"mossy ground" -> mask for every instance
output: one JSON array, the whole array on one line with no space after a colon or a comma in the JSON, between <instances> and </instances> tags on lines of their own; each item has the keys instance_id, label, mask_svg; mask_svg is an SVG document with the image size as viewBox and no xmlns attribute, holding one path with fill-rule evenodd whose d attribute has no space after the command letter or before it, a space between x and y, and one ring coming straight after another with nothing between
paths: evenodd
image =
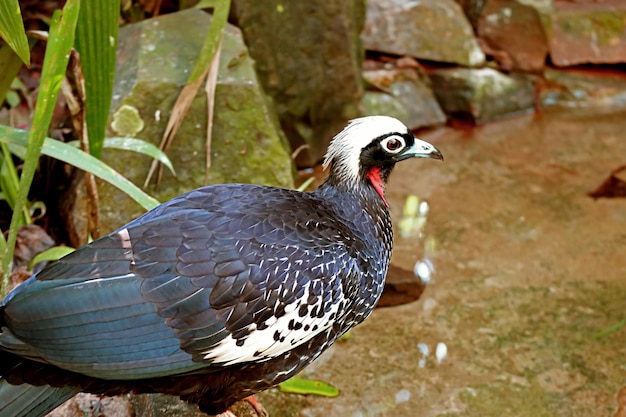
<instances>
[{"instance_id":1,"label":"mossy ground","mask_svg":"<svg viewBox=\"0 0 626 417\"><path fill-rule=\"evenodd\" d=\"M626 291L626 200L593 200L586 195L603 181L611 170L624 163L617 156L626 154L626 142L620 139L626 127L625 112L578 112L567 110L500 121L470 131L446 130L434 141L447 158L443 164L420 161L402 162L392 175L388 193L393 217L398 220L405 195L416 194L428 200L431 209L425 233L437 239L434 280L417 303L377 310L365 323L353 330L351 339L335 346L307 371L305 375L337 385L342 392L338 398L298 397L273 391L260 396L272 415L317 417L336 416L363 417L462 416L466 417L503 416L611 416L617 409L617 394L626 379L626 328L599 338L593 335L625 319L624 302ZM397 238L394 262L409 268L422 255L423 240ZM439 364L432 353L439 342L447 344L448 356ZM428 344L431 353L422 364L418 343Z\"/></svg>"}]
</instances>

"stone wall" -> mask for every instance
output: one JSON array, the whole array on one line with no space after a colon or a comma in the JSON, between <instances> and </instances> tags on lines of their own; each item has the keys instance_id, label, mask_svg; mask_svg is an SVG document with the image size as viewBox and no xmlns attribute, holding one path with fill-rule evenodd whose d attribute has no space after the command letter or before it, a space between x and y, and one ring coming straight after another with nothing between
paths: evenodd
<instances>
[{"instance_id":1,"label":"stone wall","mask_svg":"<svg viewBox=\"0 0 626 417\"><path fill-rule=\"evenodd\" d=\"M621 105L626 89L626 81L618 64L626 62L626 2L622 0L422 0L418 2L399 0L369 0L362 38L372 60L363 72L371 87L365 94L364 106L368 113L392 113L410 123L413 128L435 125L443 121L438 116L417 121L405 116L413 108L418 107L426 114L431 114L433 106L439 105L448 118L460 118L477 123L534 111L544 106ZM413 60L412 71L419 75L412 78L422 92L409 101L395 86L406 79L407 58ZM430 94L438 100L424 105L422 96ZM397 79L399 67L403 69L401 79Z\"/></svg>"}]
</instances>

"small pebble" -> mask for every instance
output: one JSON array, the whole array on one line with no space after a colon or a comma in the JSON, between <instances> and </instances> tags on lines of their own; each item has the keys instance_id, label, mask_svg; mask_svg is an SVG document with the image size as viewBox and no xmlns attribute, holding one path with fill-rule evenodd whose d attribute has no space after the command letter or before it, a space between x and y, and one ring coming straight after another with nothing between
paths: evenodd
<instances>
[{"instance_id":1,"label":"small pebble","mask_svg":"<svg viewBox=\"0 0 626 417\"><path fill-rule=\"evenodd\" d=\"M429 353L429 348L427 344L423 343L418 343L417 347L420 352L423 356L428 356L430 352Z\"/></svg>"},{"instance_id":2,"label":"small pebble","mask_svg":"<svg viewBox=\"0 0 626 417\"><path fill-rule=\"evenodd\" d=\"M418 212L420 216L425 217L428 215L429 211L429 206L428 202L424 201L423 201L419 203L419 205Z\"/></svg>"},{"instance_id":3,"label":"small pebble","mask_svg":"<svg viewBox=\"0 0 626 417\"><path fill-rule=\"evenodd\" d=\"M414 267L414 272L415 276L419 278L424 284L428 284L431 280L431 276L434 269L432 262L428 259L422 259L424 260L417 261Z\"/></svg>"},{"instance_id":4,"label":"small pebble","mask_svg":"<svg viewBox=\"0 0 626 417\"><path fill-rule=\"evenodd\" d=\"M411 394L407 389L403 389L398 392L397 392L395 397L396 403L397 404L403 403L409 401Z\"/></svg>"},{"instance_id":5,"label":"small pebble","mask_svg":"<svg viewBox=\"0 0 626 417\"><path fill-rule=\"evenodd\" d=\"M425 313L428 313L434 309L437 305L438 304L436 300L430 297L428 298L426 298L423 303L423 309Z\"/></svg>"},{"instance_id":6,"label":"small pebble","mask_svg":"<svg viewBox=\"0 0 626 417\"><path fill-rule=\"evenodd\" d=\"M445 343L441 342L439 342L436 347L435 355L437 359L438 363L440 363L446 358L447 354L447 347Z\"/></svg>"}]
</instances>

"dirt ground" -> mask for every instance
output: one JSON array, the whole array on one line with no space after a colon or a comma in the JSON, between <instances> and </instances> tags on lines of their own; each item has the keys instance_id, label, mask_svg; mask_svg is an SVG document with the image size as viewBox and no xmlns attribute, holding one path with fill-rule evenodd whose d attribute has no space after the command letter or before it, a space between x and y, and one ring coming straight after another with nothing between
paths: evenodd
<instances>
[{"instance_id":1,"label":"dirt ground","mask_svg":"<svg viewBox=\"0 0 626 417\"><path fill-rule=\"evenodd\" d=\"M626 111L553 110L539 115L519 117L465 130L446 128L420 136L438 146L445 155L444 164L429 160L404 162L396 168L387 191L397 232L405 199L413 194L428 202L430 209L423 234L406 238L397 234L392 265L409 271L425 254L435 267L432 281L418 301L376 310L366 322L352 331L350 339L336 344L302 375L334 384L341 392L337 398L290 395L271 390L258 396L272 417L487 417L492 416L549 417L626 417L626 409L619 409L618 393L626 384L626 328L602 335L602 331L626 320L626 198L592 198L587 195L605 181L612 171L626 163ZM53 415L129 415L130 403L118 400L110 404L82 396L78 404L68 403L78 414L61 409ZM167 415L197 415L189 408L165 410L153 402L152 408L137 412L142 416ZM238 417L250 415L239 408ZM626 404L626 389L621 401Z\"/></svg>"},{"instance_id":2,"label":"dirt ground","mask_svg":"<svg viewBox=\"0 0 626 417\"><path fill-rule=\"evenodd\" d=\"M388 192L395 220L399 220L405 196L414 194L429 201L430 209L424 237L397 238L393 264L410 269L423 255L425 238L435 239L435 250L431 258L435 266L434 279L417 302L378 310L362 325L353 331L351 340L337 344L304 374L333 384L341 390L339 398L303 397L270 391L259 396L272 416L332 417L475 416L613 416L618 410L618 391L626 385L626 328L600 337L597 333L626 319L626 198L590 198L587 193L597 188L615 168L626 163L626 111L556 110L537 115L518 117L467 130L443 129L421 137L434 143L445 154L445 162L413 161L400 164L392 176ZM447 345L447 355L440 363L433 353L438 342Z\"/></svg>"}]
</instances>

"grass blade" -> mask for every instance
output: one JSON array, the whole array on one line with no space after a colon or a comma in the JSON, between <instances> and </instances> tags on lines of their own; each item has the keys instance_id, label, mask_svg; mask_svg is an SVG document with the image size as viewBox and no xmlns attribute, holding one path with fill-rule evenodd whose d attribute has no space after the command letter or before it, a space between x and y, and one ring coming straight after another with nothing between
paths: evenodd
<instances>
[{"instance_id":1,"label":"grass blade","mask_svg":"<svg viewBox=\"0 0 626 417\"><path fill-rule=\"evenodd\" d=\"M597 339L604 337L612 333L616 332L620 330L626 326L626 319L617 323L606 328L601 330L593 335L592 338Z\"/></svg>"},{"instance_id":2,"label":"grass blade","mask_svg":"<svg viewBox=\"0 0 626 417\"><path fill-rule=\"evenodd\" d=\"M13 211L19 190L19 177L17 174L17 170L13 162L12 157L5 143L1 143L0 146L2 153L0 172L0 188L3 194L3 198ZM23 209L21 218L18 221L18 227L23 225L33 223L28 209L25 204Z\"/></svg>"},{"instance_id":3,"label":"grass blade","mask_svg":"<svg viewBox=\"0 0 626 417\"><path fill-rule=\"evenodd\" d=\"M28 193L37 167L42 146L51 118L65 72L73 43L76 24L80 7L79 0L67 0L62 12L58 11L54 13L50 23L50 33L43 64L40 88L33 117L32 129L30 133L26 155L20 181L19 190L15 205L7 240L7 247L2 258L2 291L4 295L8 289L10 278L13 253L19 224L20 215L26 204Z\"/></svg>"},{"instance_id":4,"label":"grass blade","mask_svg":"<svg viewBox=\"0 0 626 417\"><path fill-rule=\"evenodd\" d=\"M231 0L214 0L210 3L214 6L213 18L202 49L198 58L185 86L181 91L174 105L159 147L165 152L167 152L192 102L209 71L211 64L216 57L227 22L231 4ZM156 171L158 165L158 161L153 161L143 187L147 187Z\"/></svg>"},{"instance_id":5,"label":"grass blade","mask_svg":"<svg viewBox=\"0 0 626 417\"><path fill-rule=\"evenodd\" d=\"M89 142L89 152L97 158L101 156L113 89L113 84L115 69L120 7L120 0L109 0L105 1L90 1L82 2L79 19L76 30L76 48L80 55L80 60L85 82L86 102L86 123Z\"/></svg>"},{"instance_id":6,"label":"grass blade","mask_svg":"<svg viewBox=\"0 0 626 417\"><path fill-rule=\"evenodd\" d=\"M0 47L0 102L4 99L7 93L10 89L12 83L21 67L22 62L19 56L6 44L2 44Z\"/></svg>"},{"instance_id":7,"label":"grass blade","mask_svg":"<svg viewBox=\"0 0 626 417\"><path fill-rule=\"evenodd\" d=\"M43 154L62 161L91 173L101 179L110 183L121 190L147 210L155 207L160 203L155 199L148 195L123 176L103 162L71 145L49 138L45 138L42 150ZM25 156L28 139L28 132L22 130L0 125L0 141L8 144L10 151L22 159Z\"/></svg>"},{"instance_id":8,"label":"grass blade","mask_svg":"<svg viewBox=\"0 0 626 417\"><path fill-rule=\"evenodd\" d=\"M2 37L14 52L18 55L22 62L28 66L30 65L30 50L24 28L18 0L2 0L0 3L0 37Z\"/></svg>"},{"instance_id":9,"label":"grass blade","mask_svg":"<svg viewBox=\"0 0 626 417\"><path fill-rule=\"evenodd\" d=\"M106 138L104 142L103 148L133 151L148 156L157 160L167 167L173 175L176 175L174 168L167 155L158 148L158 147L151 143L138 138L124 137L113 137L111 138ZM66 144L79 148L79 144L78 141L72 141Z\"/></svg>"},{"instance_id":10,"label":"grass blade","mask_svg":"<svg viewBox=\"0 0 626 417\"><path fill-rule=\"evenodd\" d=\"M39 253L32 259L28 265L28 270L32 270L34 266L41 262L55 261L75 251L75 249L70 247L64 246L54 246Z\"/></svg>"}]
</instances>

